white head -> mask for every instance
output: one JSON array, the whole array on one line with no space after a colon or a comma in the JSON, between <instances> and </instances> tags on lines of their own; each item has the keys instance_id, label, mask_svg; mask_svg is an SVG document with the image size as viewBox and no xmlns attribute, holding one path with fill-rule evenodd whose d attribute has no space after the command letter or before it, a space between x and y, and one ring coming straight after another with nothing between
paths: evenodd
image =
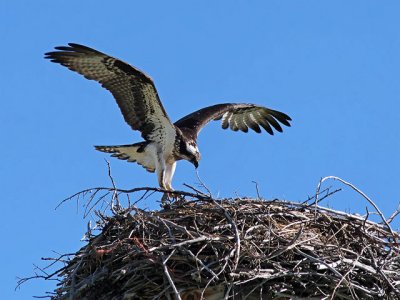
<instances>
[{"instance_id":1,"label":"white head","mask_svg":"<svg viewBox=\"0 0 400 300\"><path fill-rule=\"evenodd\" d=\"M190 141L182 141L181 143L180 152L183 158L191 162L195 167L196 168L198 167L198 163L200 159L200 153L196 143L192 140Z\"/></svg>"}]
</instances>

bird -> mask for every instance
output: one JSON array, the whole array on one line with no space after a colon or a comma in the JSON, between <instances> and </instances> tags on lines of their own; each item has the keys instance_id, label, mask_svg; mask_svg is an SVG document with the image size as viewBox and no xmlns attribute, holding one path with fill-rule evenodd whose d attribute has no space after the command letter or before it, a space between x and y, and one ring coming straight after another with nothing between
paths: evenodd
<instances>
[{"instance_id":1,"label":"bird","mask_svg":"<svg viewBox=\"0 0 400 300\"><path fill-rule=\"evenodd\" d=\"M213 120L221 120L222 128L245 132L252 130L261 134L261 127L272 136L275 130L282 133L282 125L291 126L292 119L285 113L262 106L249 103L222 103L202 108L185 116L174 123L170 119L161 101L152 78L137 68L121 60L89 47L75 43L68 43L68 46L62 46L54 47L55 51L45 53L45 59L48 59L82 75L89 80L94 80L98 82L113 95L126 122L134 130L140 131L143 141L131 144L107 146L94 146L96 150L108 153L113 157L130 162L135 162L143 167L149 172L155 172L161 189L173 192L172 181L176 166L176 162L180 160L187 160L197 169L201 156L197 143L198 136L203 127Z\"/></svg>"}]
</instances>

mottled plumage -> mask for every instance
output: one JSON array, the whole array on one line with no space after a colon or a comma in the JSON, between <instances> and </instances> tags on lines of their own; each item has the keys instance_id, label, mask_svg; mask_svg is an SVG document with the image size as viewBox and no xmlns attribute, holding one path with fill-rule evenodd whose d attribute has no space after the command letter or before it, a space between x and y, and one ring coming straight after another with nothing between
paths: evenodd
<instances>
[{"instance_id":1,"label":"mottled plumage","mask_svg":"<svg viewBox=\"0 0 400 300\"><path fill-rule=\"evenodd\" d=\"M113 146L94 146L97 150L113 154L112 156L142 165L148 172L156 172L160 187L172 191L171 183L177 161L183 159L190 161L197 167L200 155L197 145L197 137L202 128L212 120L221 120L223 130L229 128L234 131L248 132L249 128L259 133L261 132L260 126L272 135L274 129L282 133L281 125L290 126L291 118L284 113L253 104L235 103L219 104L203 108L184 117L172 124L160 100L152 79L140 70L120 60L88 47L72 43L67 46L55 47L56 51L46 53L45 58L62 65L82 75L88 79L97 81L113 94L126 122L130 125L132 129L140 131L145 141L129 145Z\"/></svg>"}]
</instances>

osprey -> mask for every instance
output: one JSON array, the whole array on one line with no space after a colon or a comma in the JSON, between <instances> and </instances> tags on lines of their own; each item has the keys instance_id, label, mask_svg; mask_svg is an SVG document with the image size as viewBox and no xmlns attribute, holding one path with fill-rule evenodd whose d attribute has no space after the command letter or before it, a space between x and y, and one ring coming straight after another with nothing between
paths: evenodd
<instances>
[{"instance_id":1,"label":"osprey","mask_svg":"<svg viewBox=\"0 0 400 300\"><path fill-rule=\"evenodd\" d=\"M277 131L282 132L282 128L279 123L290 127L291 118L284 113L254 104L230 103L219 104L203 108L188 115L172 124L161 102L152 79L142 71L118 59L88 47L70 42L67 46L55 47L56 51L46 53L45 58L62 65L82 75L88 79L98 81L101 85L112 93L120 109L125 120L133 130L139 130L144 141L133 144L112 146L95 146L96 150L109 153L114 157L131 162L136 162L150 172L156 172L160 188L173 191L171 184L177 161L184 159L190 161L197 169L200 158L200 154L197 144L197 138L202 128L212 120L222 120L222 128L246 132L250 128L259 134L261 131L260 126L273 136L272 126Z\"/></svg>"}]
</instances>

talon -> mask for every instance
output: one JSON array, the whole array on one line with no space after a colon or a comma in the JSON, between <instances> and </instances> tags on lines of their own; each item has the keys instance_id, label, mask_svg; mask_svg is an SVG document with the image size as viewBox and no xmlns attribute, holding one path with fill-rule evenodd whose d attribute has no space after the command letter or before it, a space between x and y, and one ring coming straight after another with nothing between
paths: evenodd
<instances>
[{"instance_id":1,"label":"talon","mask_svg":"<svg viewBox=\"0 0 400 300\"><path fill-rule=\"evenodd\" d=\"M185 202L186 200L184 196L179 194L173 193L172 194L173 190L170 191L172 192L165 192L162 197L161 200L161 206L165 209L171 208L170 207L173 202L174 203L178 203Z\"/></svg>"},{"instance_id":2,"label":"talon","mask_svg":"<svg viewBox=\"0 0 400 300\"><path fill-rule=\"evenodd\" d=\"M161 200L161 205L164 209L168 209L175 198L174 194L167 192L165 192L162 197Z\"/></svg>"}]
</instances>

